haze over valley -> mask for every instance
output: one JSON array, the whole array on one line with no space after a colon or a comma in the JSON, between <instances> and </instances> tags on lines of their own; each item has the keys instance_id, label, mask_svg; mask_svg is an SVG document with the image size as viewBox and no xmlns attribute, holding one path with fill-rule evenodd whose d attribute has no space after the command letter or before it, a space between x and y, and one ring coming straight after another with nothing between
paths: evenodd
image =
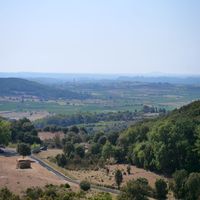
<instances>
[{"instance_id":1,"label":"haze over valley","mask_svg":"<svg viewBox=\"0 0 200 200\"><path fill-rule=\"evenodd\" d=\"M77 0L71 1L61 0L55 1L51 0L17 1L0 1L0 190L0 200L155 200L174 199L189 200L200 200L200 43L200 2L196 0L187 1L183 0L169 1L146 0L142 1L129 0L119 1L114 0L106 1Z\"/></svg>"}]
</instances>

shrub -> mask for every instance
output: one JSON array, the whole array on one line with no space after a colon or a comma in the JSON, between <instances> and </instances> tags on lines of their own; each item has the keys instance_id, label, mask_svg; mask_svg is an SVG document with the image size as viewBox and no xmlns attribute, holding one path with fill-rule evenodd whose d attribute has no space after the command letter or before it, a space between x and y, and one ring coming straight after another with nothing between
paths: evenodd
<instances>
[{"instance_id":1,"label":"shrub","mask_svg":"<svg viewBox=\"0 0 200 200\"><path fill-rule=\"evenodd\" d=\"M123 175L121 171L119 170L118 169L115 173L115 181L118 187L119 190L121 184L123 180Z\"/></svg>"},{"instance_id":2,"label":"shrub","mask_svg":"<svg viewBox=\"0 0 200 200\"><path fill-rule=\"evenodd\" d=\"M67 164L67 160L64 154L58 154L56 157L56 159L58 166L63 167Z\"/></svg>"},{"instance_id":3,"label":"shrub","mask_svg":"<svg viewBox=\"0 0 200 200\"><path fill-rule=\"evenodd\" d=\"M85 191L88 191L91 187L90 183L87 181L81 181L80 184L80 188Z\"/></svg>"},{"instance_id":4,"label":"shrub","mask_svg":"<svg viewBox=\"0 0 200 200\"><path fill-rule=\"evenodd\" d=\"M102 193L98 194L88 199L91 200L112 200L112 196L108 193Z\"/></svg>"},{"instance_id":5,"label":"shrub","mask_svg":"<svg viewBox=\"0 0 200 200\"><path fill-rule=\"evenodd\" d=\"M118 200L134 200L132 199L139 200L146 200L148 199L147 196L150 196L151 189L147 182L147 185L146 182L142 179L138 179L136 180L132 180L128 182L127 183L122 189L118 197Z\"/></svg>"},{"instance_id":6,"label":"shrub","mask_svg":"<svg viewBox=\"0 0 200 200\"><path fill-rule=\"evenodd\" d=\"M29 145L24 143L19 143L21 144L18 144L17 148L17 152L24 157L25 156L27 156L31 154L31 149Z\"/></svg>"},{"instance_id":7,"label":"shrub","mask_svg":"<svg viewBox=\"0 0 200 200\"><path fill-rule=\"evenodd\" d=\"M167 193L168 193L167 184L165 181L166 180L161 179L157 179L155 183L156 197L159 199L166 199Z\"/></svg>"},{"instance_id":8,"label":"shrub","mask_svg":"<svg viewBox=\"0 0 200 200\"><path fill-rule=\"evenodd\" d=\"M131 168L129 164L127 167L127 172L129 176L131 173Z\"/></svg>"}]
</instances>

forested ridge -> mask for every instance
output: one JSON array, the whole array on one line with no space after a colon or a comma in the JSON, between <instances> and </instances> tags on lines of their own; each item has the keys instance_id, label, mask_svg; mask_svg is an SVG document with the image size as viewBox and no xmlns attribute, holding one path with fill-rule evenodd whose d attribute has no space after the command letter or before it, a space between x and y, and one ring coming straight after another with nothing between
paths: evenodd
<instances>
[{"instance_id":1,"label":"forested ridge","mask_svg":"<svg viewBox=\"0 0 200 200\"><path fill-rule=\"evenodd\" d=\"M197 171L200 169L200 101L197 101L190 104L179 109L176 109L166 116L151 120L147 120L139 123L129 128L120 135L118 139L118 145L124 147L127 158L130 162L140 167L144 168L158 171L169 174L173 173L176 169L185 169L190 172Z\"/></svg>"}]
</instances>

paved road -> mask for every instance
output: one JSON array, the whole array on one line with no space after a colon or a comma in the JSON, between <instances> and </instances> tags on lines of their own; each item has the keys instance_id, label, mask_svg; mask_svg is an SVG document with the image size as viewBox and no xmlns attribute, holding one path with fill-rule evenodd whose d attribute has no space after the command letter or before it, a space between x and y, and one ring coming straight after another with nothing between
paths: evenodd
<instances>
[{"instance_id":1,"label":"paved road","mask_svg":"<svg viewBox=\"0 0 200 200\"><path fill-rule=\"evenodd\" d=\"M1 156L9 157L18 155L16 151L13 149L5 148L7 149L1 149L5 152L4 153L0 153L0 157Z\"/></svg>"},{"instance_id":2,"label":"paved road","mask_svg":"<svg viewBox=\"0 0 200 200\"><path fill-rule=\"evenodd\" d=\"M58 177L64 180L74 184L79 185L80 181L78 180L73 179L56 170L52 167L49 165L44 161L40 159L33 154L29 156L31 157L29 158L33 158L32 159L37 161L40 165L44 167L48 170L55 174ZM118 190L113 189L101 186L93 185L92 183L91 188L96 189L102 192L107 192L115 194L119 194L120 191ZM0 154L0 156L9 156L7 157L18 155L16 151L14 149L10 149L6 148L4 153Z\"/></svg>"},{"instance_id":3,"label":"paved road","mask_svg":"<svg viewBox=\"0 0 200 200\"><path fill-rule=\"evenodd\" d=\"M38 162L41 166L45 167L45 168L53 173L60 178L69 182L75 184L79 185L80 181L78 180L73 179L67 176L56 170L49 165L45 162L37 157L36 157L33 153L30 157ZM107 192L115 194L119 194L120 192L121 191L117 190L101 186L93 185L92 183L91 188L99 190L103 192Z\"/></svg>"}]
</instances>

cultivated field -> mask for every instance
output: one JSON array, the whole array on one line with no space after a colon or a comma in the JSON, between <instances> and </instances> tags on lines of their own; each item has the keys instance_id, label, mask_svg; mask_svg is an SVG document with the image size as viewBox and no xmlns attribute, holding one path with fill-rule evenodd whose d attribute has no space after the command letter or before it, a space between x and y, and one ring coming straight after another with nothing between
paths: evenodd
<instances>
[{"instance_id":1,"label":"cultivated field","mask_svg":"<svg viewBox=\"0 0 200 200\"><path fill-rule=\"evenodd\" d=\"M32 121L34 121L38 119L41 119L50 115L50 113L46 111L34 111L30 112L32 111L23 112L7 111L0 111L0 116L1 116L5 118L14 119L18 120L23 118L27 118Z\"/></svg>"},{"instance_id":2,"label":"cultivated field","mask_svg":"<svg viewBox=\"0 0 200 200\"><path fill-rule=\"evenodd\" d=\"M63 114L72 114L80 112L101 112L132 111L138 111L142 110L143 106L146 105L155 106L159 108L164 108L168 111L186 104L196 99L199 99L200 89L200 85L194 85L158 83L143 83L128 81L112 81L110 82L98 81L93 83L87 84L89 83L79 82L76 85L68 83L62 86L66 89L70 91L75 91L78 93L86 93L89 95L88 98L78 99L62 99L58 98L54 100L50 98L41 101L39 97L24 98L24 96L11 97L9 96L0 96L0 111L23 112L38 112L45 111L50 113Z\"/></svg>"}]
</instances>

